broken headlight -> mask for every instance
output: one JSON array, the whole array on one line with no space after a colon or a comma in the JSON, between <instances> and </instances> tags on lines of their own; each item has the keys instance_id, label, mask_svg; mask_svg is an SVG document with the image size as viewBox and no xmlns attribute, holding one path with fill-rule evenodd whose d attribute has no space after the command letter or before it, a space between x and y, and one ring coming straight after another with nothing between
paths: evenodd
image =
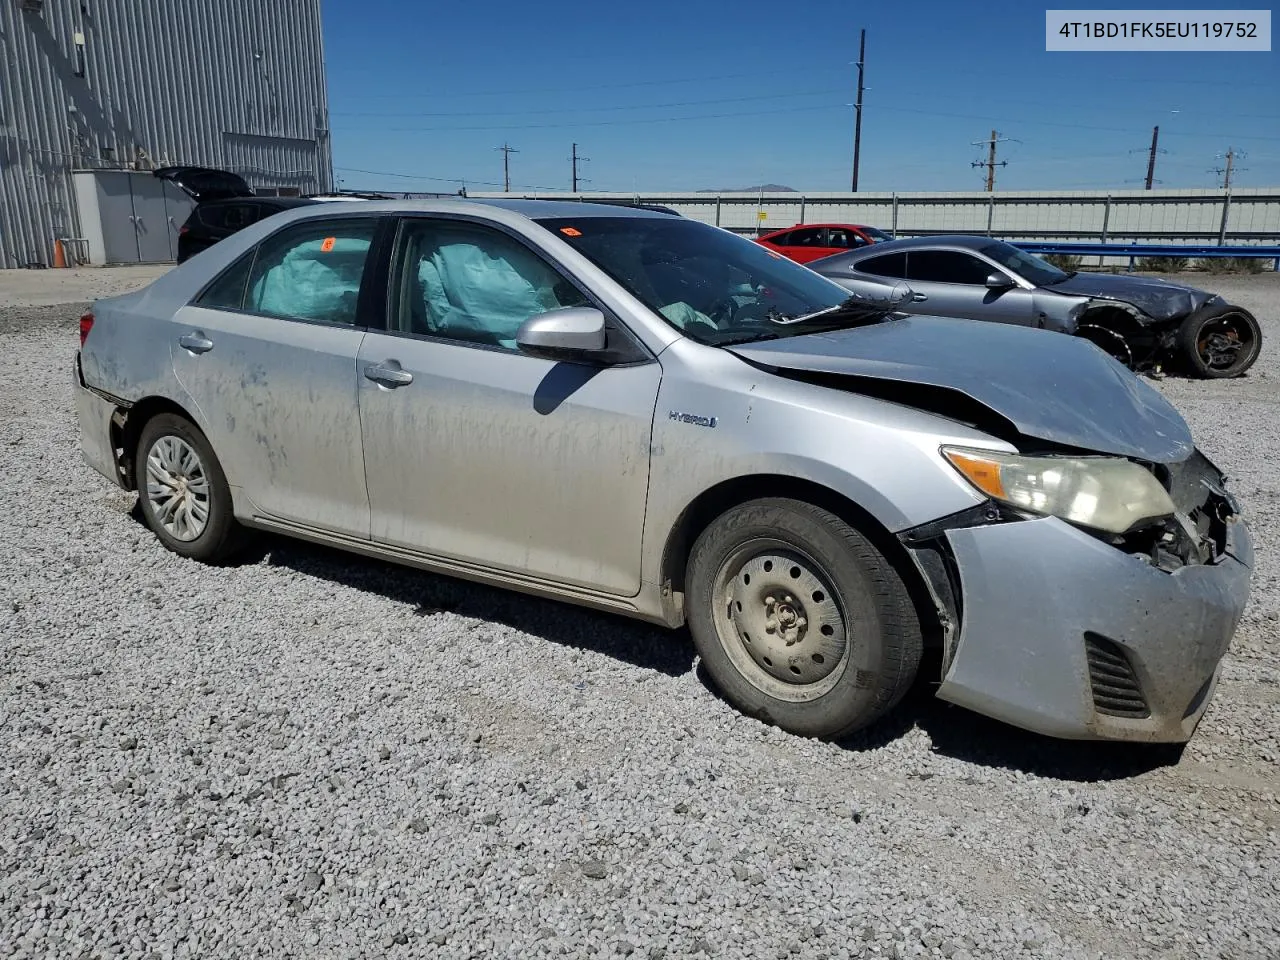
<instances>
[{"instance_id":1,"label":"broken headlight","mask_svg":"<svg viewBox=\"0 0 1280 960\"><path fill-rule=\"evenodd\" d=\"M1167 491L1152 473L1131 461L1116 457L1037 457L958 447L943 447L941 451L951 465L973 486L991 498L1034 513L1055 516L1072 523L1113 534L1122 534L1147 521L1170 516L1177 510Z\"/></svg>"}]
</instances>

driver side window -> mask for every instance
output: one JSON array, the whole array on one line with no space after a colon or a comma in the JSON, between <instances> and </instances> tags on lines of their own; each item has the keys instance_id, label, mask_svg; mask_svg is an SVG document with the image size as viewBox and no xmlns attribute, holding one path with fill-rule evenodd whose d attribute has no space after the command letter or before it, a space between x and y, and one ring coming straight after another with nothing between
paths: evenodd
<instances>
[{"instance_id":1,"label":"driver side window","mask_svg":"<svg viewBox=\"0 0 1280 960\"><path fill-rule=\"evenodd\" d=\"M517 330L529 318L556 308L590 305L584 294L547 262L517 240L497 230L461 221L410 218L402 223L392 290L392 329L411 334L515 351Z\"/></svg>"}]
</instances>

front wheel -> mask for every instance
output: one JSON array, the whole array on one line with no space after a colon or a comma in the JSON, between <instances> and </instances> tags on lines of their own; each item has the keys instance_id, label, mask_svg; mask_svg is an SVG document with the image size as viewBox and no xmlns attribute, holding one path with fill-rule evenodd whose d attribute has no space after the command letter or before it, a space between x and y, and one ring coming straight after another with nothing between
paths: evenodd
<instances>
[{"instance_id":1,"label":"front wheel","mask_svg":"<svg viewBox=\"0 0 1280 960\"><path fill-rule=\"evenodd\" d=\"M137 450L137 463L139 503L146 522L164 546L182 556L211 563L223 561L236 552L244 543L244 532L234 517L231 495L226 479L207 439L195 425L181 416L165 413L154 417L142 427Z\"/></svg>"},{"instance_id":2,"label":"front wheel","mask_svg":"<svg viewBox=\"0 0 1280 960\"><path fill-rule=\"evenodd\" d=\"M891 709L909 689L920 663L922 643L919 621L905 586L896 570L866 537L839 518L812 505L790 499L768 498L735 506L715 520L698 538L689 557L687 592L689 626L697 649L712 679L730 702L747 714L800 735L827 739L842 737L871 724Z\"/></svg>"},{"instance_id":3,"label":"front wheel","mask_svg":"<svg viewBox=\"0 0 1280 960\"><path fill-rule=\"evenodd\" d=\"M1255 317L1248 311L1234 305L1225 305L1206 313L1186 318L1179 330L1178 339L1180 353L1192 372L1203 378L1233 378L1241 375L1253 364L1260 352L1262 337L1260 327Z\"/></svg>"}]
</instances>

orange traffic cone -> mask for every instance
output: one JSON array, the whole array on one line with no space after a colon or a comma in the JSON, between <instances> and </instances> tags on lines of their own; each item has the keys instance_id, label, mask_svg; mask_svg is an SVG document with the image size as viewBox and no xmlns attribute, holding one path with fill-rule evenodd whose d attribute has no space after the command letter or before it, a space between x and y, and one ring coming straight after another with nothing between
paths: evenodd
<instances>
[{"instance_id":1,"label":"orange traffic cone","mask_svg":"<svg viewBox=\"0 0 1280 960\"><path fill-rule=\"evenodd\" d=\"M53 264L54 268L66 268L67 266L63 244L61 240L55 239L53 254Z\"/></svg>"}]
</instances>

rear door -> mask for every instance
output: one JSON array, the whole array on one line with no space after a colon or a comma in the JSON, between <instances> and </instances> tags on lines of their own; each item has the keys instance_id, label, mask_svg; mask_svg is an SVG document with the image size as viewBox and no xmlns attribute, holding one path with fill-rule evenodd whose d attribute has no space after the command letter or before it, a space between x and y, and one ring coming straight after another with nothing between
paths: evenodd
<instances>
[{"instance_id":1,"label":"rear door","mask_svg":"<svg viewBox=\"0 0 1280 960\"><path fill-rule=\"evenodd\" d=\"M800 263L807 263L830 254L827 248L827 228L815 227L799 229L792 231L785 247L780 247L781 251L789 258Z\"/></svg>"},{"instance_id":2,"label":"rear door","mask_svg":"<svg viewBox=\"0 0 1280 960\"><path fill-rule=\"evenodd\" d=\"M936 249L912 249L907 252L907 280L914 292L913 312L937 316L959 317L1016 324L1031 325L1036 317L1031 292L1022 288L1004 271L980 257L964 251ZM993 274L1000 274L1009 281L1009 286L996 289L986 287L986 278Z\"/></svg>"},{"instance_id":3,"label":"rear door","mask_svg":"<svg viewBox=\"0 0 1280 960\"><path fill-rule=\"evenodd\" d=\"M174 315L171 351L178 380L194 400L201 422L233 486L239 487L258 515L361 538L367 537L369 526L356 382L356 358L366 333L356 312L371 246L380 221L373 217L338 217L299 222L277 231L227 269L192 303Z\"/></svg>"}]
</instances>

